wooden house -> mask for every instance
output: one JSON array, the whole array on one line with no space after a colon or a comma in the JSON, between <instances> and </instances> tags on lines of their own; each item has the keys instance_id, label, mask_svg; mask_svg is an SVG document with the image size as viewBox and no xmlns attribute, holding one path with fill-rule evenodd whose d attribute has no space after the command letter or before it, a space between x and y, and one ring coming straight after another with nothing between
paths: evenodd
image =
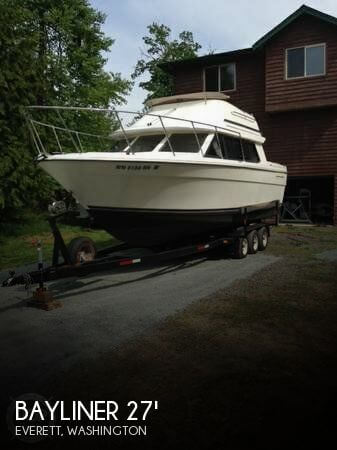
<instances>
[{"instance_id":1,"label":"wooden house","mask_svg":"<svg viewBox=\"0 0 337 450\"><path fill-rule=\"evenodd\" d=\"M266 139L265 150L269 160L285 164L288 168L288 183L285 199L291 212L300 220L306 220L308 215L312 221L333 223L337 226L337 18L303 5L249 48L216 54L212 54L187 60L163 64L162 69L172 74L174 82L174 94L192 93L204 90L226 92L230 97L230 102L246 111L254 114Z\"/></svg>"}]
</instances>

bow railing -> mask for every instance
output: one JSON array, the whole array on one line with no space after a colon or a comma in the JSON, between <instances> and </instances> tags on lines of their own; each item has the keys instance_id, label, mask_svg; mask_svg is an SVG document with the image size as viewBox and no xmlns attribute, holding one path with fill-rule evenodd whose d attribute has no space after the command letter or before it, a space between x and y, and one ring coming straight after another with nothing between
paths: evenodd
<instances>
[{"instance_id":1,"label":"bow railing","mask_svg":"<svg viewBox=\"0 0 337 450\"><path fill-rule=\"evenodd\" d=\"M76 152L99 151L122 151L121 140L125 142L123 149L127 154L132 154L132 141L136 135L156 132L161 133L165 136L171 152L175 154L174 147L170 139L170 135L173 129L172 124L184 131L189 130L195 135L197 148L201 151L201 145L198 133L214 133L219 138L219 132L240 137L242 133L229 127L224 127L202 122L172 116L146 112L122 111L123 110L80 107L52 106L29 106L27 110L26 118L33 142L37 151L38 157L46 157L50 154ZM133 116L132 120L125 124L123 115ZM88 118L88 114L96 113L100 114L96 119ZM81 131L78 127L87 126L90 131ZM51 123L48 117L51 113L55 114ZM91 132L91 129L96 127L102 132ZM42 119L36 116L42 115ZM151 122L146 122L147 118Z\"/></svg>"}]
</instances>

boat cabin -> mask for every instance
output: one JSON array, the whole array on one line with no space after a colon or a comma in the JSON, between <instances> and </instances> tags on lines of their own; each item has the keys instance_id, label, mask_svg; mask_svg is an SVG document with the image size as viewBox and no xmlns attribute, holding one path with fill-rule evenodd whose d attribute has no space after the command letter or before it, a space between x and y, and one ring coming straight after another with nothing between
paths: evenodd
<instances>
[{"instance_id":1,"label":"boat cabin","mask_svg":"<svg viewBox=\"0 0 337 450\"><path fill-rule=\"evenodd\" d=\"M265 140L261 134L257 122L253 116L242 111L228 102L228 95L216 92L202 92L150 100L147 104L151 109L130 126L120 129L113 134L115 141L114 151L132 154L148 152L162 153L167 157L168 151L174 156L178 154L183 157L220 159L252 163L266 162L266 160L262 145ZM209 123L205 123L205 117L208 118Z\"/></svg>"},{"instance_id":2,"label":"boat cabin","mask_svg":"<svg viewBox=\"0 0 337 450\"><path fill-rule=\"evenodd\" d=\"M174 154L178 153L199 154L203 157L257 163L265 159L263 152L262 146L257 145L253 142L219 133L217 135L214 133L207 134L203 133L190 134L184 133L176 134L172 133L167 137L163 134L137 136L133 138L129 145L123 140L117 141L116 146L114 150L120 152L127 152L133 154L143 152L170 152Z\"/></svg>"}]
</instances>

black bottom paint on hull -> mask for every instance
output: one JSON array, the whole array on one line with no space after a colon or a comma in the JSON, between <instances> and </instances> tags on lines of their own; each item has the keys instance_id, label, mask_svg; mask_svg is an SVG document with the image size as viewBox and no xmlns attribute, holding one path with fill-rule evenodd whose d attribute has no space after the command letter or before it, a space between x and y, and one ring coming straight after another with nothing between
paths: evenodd
<instances>
[{"instance_id":1,"label":"black bottom paint on hull","mask_svg":"<svg viewBox=\"0 0 337 450\"><path fill-rule=\"evenodd\" d=\"M194 210L190 211L174 210L155 210L110 208L89 206L89 214L93 219L93 227L105 230L118 239L132 246L148 247L171 244L187 239L221 231L225 232L243 225L246 218L247 224L257 222L268 218L275 217L278 212L278 202L271 202L267 204L250 206L243 208L212 210Z\"/></svg>"}]
</instances>

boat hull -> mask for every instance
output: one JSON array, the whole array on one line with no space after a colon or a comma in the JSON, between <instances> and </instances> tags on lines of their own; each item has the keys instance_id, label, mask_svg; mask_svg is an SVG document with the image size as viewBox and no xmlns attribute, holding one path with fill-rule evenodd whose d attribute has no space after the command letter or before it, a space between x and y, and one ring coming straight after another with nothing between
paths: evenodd
<instances>
[{"instance_id":1,"label":"boat hull","mask_svg":"<svg viewBox=\"0 0 337 450\"><path fill-rule=\"evenodd\" d=\"M187 238L191 240L195 237L218 232L224 232L243 225L245 220L249 223L257 222L263 219L275 216L278 212L278 202L272 202L265 204L261 204L243 208L216 210L185 211L179 210L154 210L107 208L89 206L89 212L94 221L94 227L102 228L120 240L134 246L142 246L149 247L172 243L177 243Z\"/></svg>"},{"instance_id":2,"label":"boat hull","mask_svg":"<svg viewBox=\"0 0 337 450\"><path fill-rule=\"evenodd\" d=\"M276 202L282 202L286 180L286 172L263 169L241 163L226 164L206 163L191 163L191 161L143 161L134 159L130 161L80 159L49 158L40 162L41 167L57 180L67 190L72 192L77 199L89 212L93 219L95 227L104 229L116 237L132 245L150 246L179 240L185 237L231 227L241 223L243 208L249 208L251 221L259 220L259 216L266 214Z\"/></svg>"}]
</instances>

